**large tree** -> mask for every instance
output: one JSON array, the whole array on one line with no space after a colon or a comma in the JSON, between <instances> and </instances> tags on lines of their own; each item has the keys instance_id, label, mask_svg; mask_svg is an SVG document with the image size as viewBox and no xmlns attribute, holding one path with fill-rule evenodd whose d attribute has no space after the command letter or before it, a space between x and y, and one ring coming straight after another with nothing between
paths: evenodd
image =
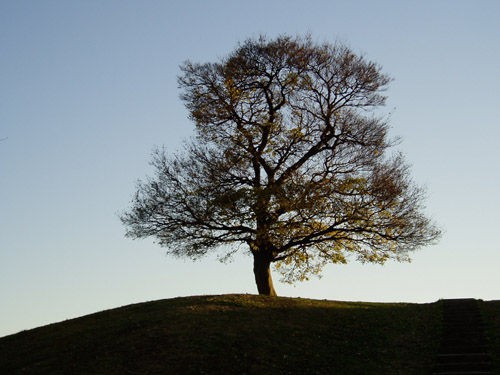
<instances>
[{"instance_id":1,"label":"large tree","mask_svg":"<svg viewBox=\"0 0 500 375\"><path fill-rule=\"evenodd\" d=\"M384 91L390 81L378 65L358 55L343 44L318 44L310 38L282 36L271 40L264 37L244 41L228 56L215 63L183 63L179 82L183 100L196 127L196 135L177 154L168 154L161 148L154 153L152 162L156 175L139 183L131 208L121 216L129 237L136 238L153 237L173 255L197 258L219 248L230 254L244 247L253 257L253 269L259 294L275 295L269 266L274 263L286 281L301 280L318 273L326 263L344 263L353 255L361 261L384 263L387 259L409 260L408 253L437 239L439 231L423 213L421 189L413 183L402 155L394 151L386 120L374 111L385 103Z\"/></svg>"}]
</instances>

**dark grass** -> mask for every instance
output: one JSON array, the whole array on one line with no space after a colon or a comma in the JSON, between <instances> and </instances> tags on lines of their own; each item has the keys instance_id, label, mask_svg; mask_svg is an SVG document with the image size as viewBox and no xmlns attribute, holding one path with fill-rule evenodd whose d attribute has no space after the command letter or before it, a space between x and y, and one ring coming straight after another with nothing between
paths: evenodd
<instances>
[{"instance_id":1,"label":"dark grass","mask_svg":"<svg viewBox=\"0 0 500 375\"><path fill-rule=\"evenodd\" d=\"M251 295L223 295L179 298L132 305L71 320L0 338L0 374L32 373L45 374L322 374L422 374L428 373L439 344L441 308L440 303L421 304L354 303L285 298L275 298ZM498 305L490 311L493 305L485 304L486 313L496 315L495 325L498 333ZM498 349L498 336L495 344Z\"/></svg>"}]
</instances>

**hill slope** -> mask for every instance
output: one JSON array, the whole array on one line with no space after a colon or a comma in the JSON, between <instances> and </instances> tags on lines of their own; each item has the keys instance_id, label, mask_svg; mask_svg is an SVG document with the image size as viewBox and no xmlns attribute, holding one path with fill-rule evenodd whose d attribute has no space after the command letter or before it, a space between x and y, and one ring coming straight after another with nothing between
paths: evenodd
<instances>
[{"instance_id":1,"label":"hill slope","mask_svg":"<svg viewBox=\"0 0 500 375\"><path fill-rule=\"evenodd\" d=\"M402 304L356 303L268 297L251 295L224 295L179 298L143 303L106 311L0 338L0 373L83 374L185 374L213 373L284 374L289 373L314 374L423 374L427 372L439 345L441 312L439 303L429 304Z\"/></svg>"}]
</instances>

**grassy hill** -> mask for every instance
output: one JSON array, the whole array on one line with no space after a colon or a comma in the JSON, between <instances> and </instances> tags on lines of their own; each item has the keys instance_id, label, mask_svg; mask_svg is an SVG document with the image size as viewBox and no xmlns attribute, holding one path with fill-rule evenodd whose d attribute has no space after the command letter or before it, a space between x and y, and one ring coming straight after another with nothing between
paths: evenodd
<instances>
[{"instance_id":1,"label":"grassy hill","mask_svg":"<svg viewBox=\"0 0 500 375\"><path fill-rule=\"evenodd\" d=\"M439 344L441 303L417 304L354 303L287 298L274 298L251 295L223 295L179 298L137 304L98 313L0 338L0 374L29 373L52 374L307 374L425 374L429 369ZM500 322L498 318L499 304L483 303L493 332L498 332ZM498 349L498 334L495 342Z\"/></svg>"}]
</instances>

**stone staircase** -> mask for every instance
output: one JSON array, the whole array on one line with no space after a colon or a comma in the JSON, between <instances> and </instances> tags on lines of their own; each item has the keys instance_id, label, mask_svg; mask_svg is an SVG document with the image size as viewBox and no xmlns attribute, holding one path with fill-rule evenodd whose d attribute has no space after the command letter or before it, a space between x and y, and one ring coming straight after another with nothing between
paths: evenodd
<instances>
[{"instance_id":1,"label":"stone staircase","mask_svg":"<svg viewBox=\"0 0 500 375\"><path fill-rule=\"evenodd\" d=\"M443 305L443 323L441 347L439 353L436 357L432 374L439 375L480 375L493 374L492 369L492 362L488 350L484 334L484 328L482 319L476 299L447 299L442 301Z\"/></svg>"}]
</instances>

